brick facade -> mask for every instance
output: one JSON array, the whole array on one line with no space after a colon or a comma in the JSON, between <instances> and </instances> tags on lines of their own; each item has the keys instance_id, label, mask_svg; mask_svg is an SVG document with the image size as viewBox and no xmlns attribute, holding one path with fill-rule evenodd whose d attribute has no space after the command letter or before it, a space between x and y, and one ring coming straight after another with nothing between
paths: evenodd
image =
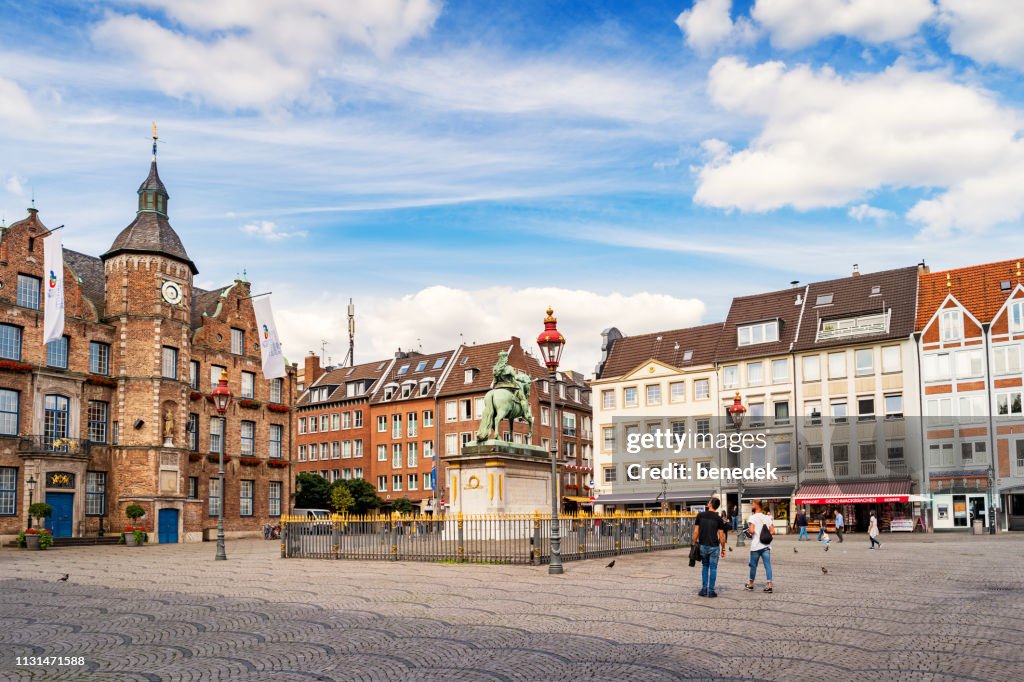
<instances>
[{"instance_id":1,"label":"brick facade","mask_svg":"<svg viewBox=\"0 0 1024 682\"><path fill-rule=\"evenodd\" d=\"M0 389L6 405L17 404L16 429L8 425L0 436L0 473L15 484L14 491L0 490L0 534L11 537L27 524L28 478L37 480L32 501L70 502L70 518L48 519L74 537L98 534L101 521L107 532L117 532L127 521L123 514L129 504L140 504L148 511L142 522L152 539L198 540L216 526L216 517L209 514L209 478L216 478L217 465L207 461L213 405L206 398L211 389L210 367L225 367L235 399L225 415L224 448L231 461L225 465L225 526L229 534L256 534L269 519L270 484L280 485L280 507L287 512L291 485L288 465L293 442L291 411L295 399L295 367L275 386L275 409L268 408L272 383L262 378L257 331L248 282L241 280L210 293L192 286L195 269L166 219L166 194L153 162L149 177L139 191L139 214L101 259L64 249L67 361L48 362L47 347L42 344L43 301L17 300L19 275L43 280L42 239L48 232L36 210L3 231L0 244L0 323L8 337L20 335L20 348L6 347L0 367ZM240 462L243 422L252 430L251 467ZM252 514L241 515L241 481L252 481ZM248 410L241 401L243 371L251 374L253 394ZM183 295L171 305L161 293L166 282L173 282ZM245 334L243 347L231 349L232 328ZM48 486L54 472L74 475L60 478L61 488ZM198 363L198 384L191 385L192 361ZM70 444L53 445L56 438L68 438ZM190 414L199 431L189 432Z\"/></svg>"}]
</instances>

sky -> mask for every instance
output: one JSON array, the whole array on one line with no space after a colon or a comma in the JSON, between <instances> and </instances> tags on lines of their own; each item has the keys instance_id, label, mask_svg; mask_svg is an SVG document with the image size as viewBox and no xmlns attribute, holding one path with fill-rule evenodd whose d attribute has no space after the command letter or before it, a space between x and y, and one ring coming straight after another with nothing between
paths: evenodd
<instances>
[{"instance_id":1,"label":"sky","mask_svg":"<svg viewBox=\"0 0 1024 682\"><path fill-rule=\"evenodd\" d=\"M99 256L134 216L136 189L148 172L151 121L159 124L159 170L171 196L170 219L200 271L194 284L213 289L244 273L256 292L270 291L289 361L314 350L338 364L347 350L345 304L353 298L357 313L356 361L387 358L398 348L430 352L517 335L531 348L550 304L568 340L562 364L590 374L600 356L600 331L613 326L630 335L721 320L733 297L815 280L917 264L946 268L1023 255L1024 175L1024 0L648 0L644 2L527 0L511 3L429 0L159 0L26 3L0 0L0 215L9 223L22 217L32 198L47 225L65 224L65 246Z\"/></svg>"}]
</instances>

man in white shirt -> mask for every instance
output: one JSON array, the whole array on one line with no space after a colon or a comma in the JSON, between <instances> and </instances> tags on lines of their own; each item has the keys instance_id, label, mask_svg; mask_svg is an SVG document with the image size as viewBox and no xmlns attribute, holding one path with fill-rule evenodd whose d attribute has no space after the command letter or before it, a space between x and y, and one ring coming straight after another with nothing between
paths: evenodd
<instances>
[{"instance_id":1,"label":"man in white shirt","mask_svg":"<svg viewBox=\"0 0 1024 682\"><path fill-rule=\"evenodd\" d=\"M745 587L749 591L753 591L754 583L758 561L763 562L767 580L764 592L769 593L773 592L772 581L772 571L770 557L770 545L761 542L760 536L763 528L767 528L772 537L775 532L772 517L762 511L763 507L760 501L756 500L751 503L753 513L748 520L748 530L751 536L749 570L749 580Z\"/></svg>"}]
</instances>

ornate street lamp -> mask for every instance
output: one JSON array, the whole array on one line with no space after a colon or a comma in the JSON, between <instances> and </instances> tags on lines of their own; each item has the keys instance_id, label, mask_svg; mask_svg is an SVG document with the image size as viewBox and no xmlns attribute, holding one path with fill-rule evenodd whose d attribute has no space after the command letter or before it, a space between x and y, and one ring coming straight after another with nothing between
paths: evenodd
<instances>
[{"instance_id":1,"label":"ornate street lamp","mask_svg":"<svg viewBox=\"0 0 1024 682\"><path fill-rule=\"evenodd\" d=\"M557 461L558 451L556 435L556 427L555 382L561 354L566 342L562 333L558 331L556 326L557 320L553 315L553 309L549 307L544 321L545 327L537 339L543 360L549 372L551 442L550 447L552 475L551 554L549 565L549 574L563 574L563 569L560 552L560 543L558 477Z\"/></svg>"},{"instance_id":2,"label":"ornate street lamp","mask_svg":"<svg viewBox=\"0 0 1024 682\"><path fill-rule=\"evenodd\" d=\"M225 504L224 493L224 453L226 437L226 428L222 428L219 452L219 495L217 544L215 560L226 560L224 529L224 508ZM212 392L212 396L217 413L222 417L225 415L233 395L228 385L227 371L223 369L219 382Z\"/></svg>"},{"instance_id":3,"label":"ornate street lamp","mask_svg":"<svg viewBox=\"0 0 1024 682\"><path fill-rule=\"evenodd\" d=\"M733 404L727 408L727 412L730 417L735 428L739 431L742 427L747 410L742 404L738 391L734 398ZM737 480L738 492L737 512L739 524L742 524L743 479L740 476ZM745 547L745 528L741 530L738 524L736 531L737 536L736 547Z\"/></svg>"},{"instance_id":4,"label":"ornate street lamp","mask_svg":"<svg viewBox=\"0 0 1024 682\"><path fill-rule=\"evenodd\" d=\"M36 484L36 480L32 474L27 480L27 484L29 496L29 508L31 508L33 501L33 497L34 491ZM34 527L34 521L30 511L29 515L30 529Z\"/></svg>"}]
</instances>

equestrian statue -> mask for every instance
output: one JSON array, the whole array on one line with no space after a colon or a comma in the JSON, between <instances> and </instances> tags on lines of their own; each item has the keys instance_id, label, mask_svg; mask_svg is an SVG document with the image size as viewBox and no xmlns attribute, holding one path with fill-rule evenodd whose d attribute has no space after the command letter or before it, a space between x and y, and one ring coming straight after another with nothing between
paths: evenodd
<instances>
[{"instance_id":1,"label":"equestrian statue","mask_svg":"<svg viewBox=\"0 0 1024 682\"><path fill-rule=\"evenodd\" d=\"M490 439L493 432L495 438L500 439L500 423L507 418L509 425L509 433L512 433L515 419L523 419L528 425L527 443L532 438L533 418L529 401L531 385L531 379L527 374L508 365L508 351L501 351L497 362L493 368L493 385L484 398L484 406L479 429L477 435L477 442L481 443Z\"/></svg>"}]
</instances>

